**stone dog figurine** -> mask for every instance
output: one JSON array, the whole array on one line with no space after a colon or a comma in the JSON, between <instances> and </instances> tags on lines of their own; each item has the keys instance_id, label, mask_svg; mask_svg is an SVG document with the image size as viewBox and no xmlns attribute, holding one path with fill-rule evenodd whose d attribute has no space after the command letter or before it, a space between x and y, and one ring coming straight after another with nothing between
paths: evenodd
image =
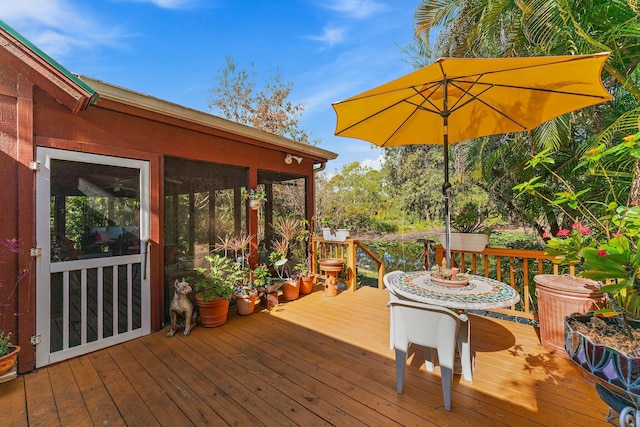
<instances>
[{"instance_id":1,"label":"stone dog figurine","mask_svg":"<svg viewBox=\"0 0 640 427\"><path fill-rule=\"evenodd\" d=\"M183 335L188 336L195 323L195 315L192 303L190 301L187 296L192 290L192 289L188 282L187 283L183 277L182 281L175 280L174 289L175 287L174 296L170 305L171 328L166 337L172 337L181 325L178 325L179 316L184 318L184 328Z\"/></svg>"}]
</instances>

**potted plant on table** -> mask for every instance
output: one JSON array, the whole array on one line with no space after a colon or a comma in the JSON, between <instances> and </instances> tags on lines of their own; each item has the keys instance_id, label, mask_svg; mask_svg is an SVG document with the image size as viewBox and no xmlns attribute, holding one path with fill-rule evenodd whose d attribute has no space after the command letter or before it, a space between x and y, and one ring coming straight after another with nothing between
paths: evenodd
<instances>
[{"instance_id":1,"label":"potted plant on table","mask_svg":"<svg viewBox=\"0 0 640 427\"><path fill-rule=\"evenodd\" d=\"M491 230L484 226L484 222L489 218L489 211L488 207L480 207L473 202L469 202L455 215L451 218L451 227L459 232L450 234L450 248L453 250L458 250L466 252L482 252L489 242L489 235ZM443 232L439 238L444 246L447 237L446 236Z\"/></svg>"}]
</instances>

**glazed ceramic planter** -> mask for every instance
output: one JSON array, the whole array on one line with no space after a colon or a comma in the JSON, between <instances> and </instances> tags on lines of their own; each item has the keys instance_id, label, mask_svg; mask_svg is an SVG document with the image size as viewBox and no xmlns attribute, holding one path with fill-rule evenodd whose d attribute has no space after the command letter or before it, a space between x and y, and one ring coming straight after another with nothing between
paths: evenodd
<instances>
[{"instance_id":1,"label":"glazed ceramic planter","mask_svg":"<svg viewBox=\"0 0 640 427\"><path fill-rule=\"evenodd\" d=\"M640 391L640 358L628 356L611 347L592 342L587 336L573 329L565 317L565 348L571 360L600 384L628 405L638 406ZM582 323L588 323L593 314L589 313L584 315L576 314L569 316ZM640 322L631 320L631 328L640 329ZM615 319L602 319L608 322Z\"/></svg>"},{"instance_id":2,"label":"glazed ceramic planter","mask_svg":"<svg viewBox=\"0 0 640 427\"><path fill-rule=\"evenodd\" d=\"M487 234L465 233L450 233L450 246L451 250L467 252L482 252L489 243L489 237ZM445 246L446 240L445 233L440 233L440 240L443 246Z\"/></svg>"},{"instance_id":3,"label":"glazed ceramic planter","mask_svg":"<svg viewBox=\"0 0 640 427\"><path fill-rule=\"evenodd\" d=\"M249 201L249 205L252 210L258 210L260 207L262 203L262 201L258 199L252 199L250 200Z\"/></svg>"},{"instance_id":4,"label":"glazed ceramic planter","mask_svg":"<svg viewBox=\"0 0 640 427\"><path fill-rule=\"evenodd\" d=\"M215 298L209 301L202 301L201 298L202 292L197 294L196 295L195 300L199 309L200 321L201 325L205 327L216 327L226 323L228 315L229 304L229 300L222 298Z\"/></svg>"}]
</instances>

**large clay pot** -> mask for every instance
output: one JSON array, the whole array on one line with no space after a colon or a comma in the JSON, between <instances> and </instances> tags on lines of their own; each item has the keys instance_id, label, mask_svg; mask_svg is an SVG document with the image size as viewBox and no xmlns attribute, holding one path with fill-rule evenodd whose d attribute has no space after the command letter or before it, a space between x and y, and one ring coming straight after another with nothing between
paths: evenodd
<instances>
[{"instance_id":1,"label":"large clay pot","mask_svg":"<svg viewBox=\"0 0 640 427\"><path fill-rule=\"evenodd\" d=\"M224 324L227 320L229 305L229 300L222 298L215 298L209 301L202 301L201 298L202 293L198 293L195 298L198 309L199 307L200 321L201 325L205 327L215 327Z\"/></svg>"},{"instance_id":2,"label":"large clay pot","mask_svg":"<svg viewBox=\"0 0 640 427\"><path fill-rule=\"evenodd\" d=\"M537 295L541 343L546 350L562 358L568 358L564 345L565 329L564 318L573 313L585 313L603 306L605 302L604 296L599 292L600 284L593 280L565 275L540 274L533 277L536 284L535 294Z\"/></svg>"},{"instance_id":3,"label":"large clay pot","mask_svg":"<svg viewBox=\"0 0 640 427\"><path fill-rule=\"evenodd\" d=\"M254 313L255 309L256 302L258 298L257 292L247 297L235 295L236 306L236 310L238 315L249 315Z\"/></svg>"},{"instance_id":4,"label":"large clay pot","mask_svg":"<svg viewBox=\"0 0 640 427\"><path fill-rule=\"evenodd\" d=\"M13 351L1 357L0 358L0 376L1 376L8 372L14 365L16 361L18 354L20 351L20 346L13 346Z\"/></svg>"},{"instance_id":5,"label":"large clay pot","mask_svg":"<svg viewBox=\"0 0 640 427\"><path fill-rule=\"evenodd\" d=\"M285 300L290 301L296 300L299 296L300 286L300 282L297 280L288 280L282 285L283 297Z\"/></svg>"},{"instance_id":6,"label":"large clay pot","mask_svg":"<svg viewBox=\"0 0 640 427\"><path fill-rule=\"evenodd\" d=\"M306 295L312 292L313 288L314 280L314 276L310 275L311 276L305 276L300 278L300 294L305 295Z\"/></svg>"}]
</instances>

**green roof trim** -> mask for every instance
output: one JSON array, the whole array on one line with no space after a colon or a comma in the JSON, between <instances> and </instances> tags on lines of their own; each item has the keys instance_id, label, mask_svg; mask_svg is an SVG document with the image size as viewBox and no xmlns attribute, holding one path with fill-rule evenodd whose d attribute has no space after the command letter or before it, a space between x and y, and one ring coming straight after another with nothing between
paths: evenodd
<instances>
[{"instance_id":1,"label":"green roof trim","mask_svg":"<svg viewBox=\"0 0 640 427\"><path fill-rule=\"evenodd\" d=\"M4 22L5 21L0 20L0 28L1 28L18 40L28 48L68 78L74 83L86 91L92 98L96 92L88 85L40 49Z\"/></svg>"}]
</instances>

